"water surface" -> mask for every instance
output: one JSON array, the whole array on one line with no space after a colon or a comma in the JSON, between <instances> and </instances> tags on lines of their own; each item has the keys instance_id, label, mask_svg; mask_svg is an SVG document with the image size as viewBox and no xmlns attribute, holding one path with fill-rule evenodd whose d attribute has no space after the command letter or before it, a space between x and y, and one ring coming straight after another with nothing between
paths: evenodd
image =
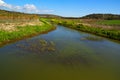
<instances>
[{"instance_id":1,"label":"water surface","mask_svg":"<svg viewBox=\"0 0 120 80\"><path fill-rule=\"evenodd\" d=\"M86 33L67 28L62 26L58 26L57 29L46 34L41 35L37 36L27 39L12 43L0 48L0 80L120 80L120 52L120 43L109 40L105 38Z\"/></svg>"}]
</instances>

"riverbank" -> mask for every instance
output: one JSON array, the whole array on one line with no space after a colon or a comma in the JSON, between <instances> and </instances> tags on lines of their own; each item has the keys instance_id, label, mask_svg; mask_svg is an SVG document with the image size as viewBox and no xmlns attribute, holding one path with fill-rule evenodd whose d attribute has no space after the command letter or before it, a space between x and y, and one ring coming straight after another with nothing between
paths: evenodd
<instances>
[{"instance_id":1,"label":"riverbank","mask_svg":"<svg viewBox=\"0 0 120 80\"><path fill-rule=\"evenodd\" d=\"M68 19L70 20L66 19L68 20L62 19L57 19L59 20L55 19L50 20L54 23L65 26L71 28L82 31L90 33L101 36L112 39L117 40L119 40L120 42L120 30L112 29L113 28L99 27L92 26L90 25L85 23L81 23L81 22L77 20L78 21L74 20L70 19L72 20Z\"/></svg>"},{"instance_id":2,"label":"riverbank","mask_svg":"<svg viewBox=\"0 0 120 80\"><path fill-rule=\"evenodd\" d=\"M13 29L10 28L10 29L3 30L6 28L3 29L0 29L0 45L2 45L6 44L10 42L19 40L33 36L40 34L49 32L50 31L55 29L57 27L54 26L50 23L44 20L44 23L41 19L38 23L37 21L37 24L33 23L35 24L30 23L32 24L28 24L27 22L26 26L24 23L23 26L21 25L12 26Z\"/></svg>"}]
</instances>

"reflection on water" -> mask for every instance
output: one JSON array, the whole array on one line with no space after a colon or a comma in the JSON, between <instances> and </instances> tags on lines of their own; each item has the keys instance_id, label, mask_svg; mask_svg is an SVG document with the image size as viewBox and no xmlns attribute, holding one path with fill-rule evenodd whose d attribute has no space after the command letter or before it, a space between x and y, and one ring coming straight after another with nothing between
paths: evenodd
<instances>
[{"instance_id":1,"label":"reflection on water","mask_svg":"<svg viewBox=\"0 0 120 80\"><path fill-rule=\"evenodd\" d=\"M40 35L35 37L24 40L19 41L11 44L9 44L1 48L0 49L0 69L1 73L0 74L0 80L120 80L119 73L120 75L120 69L119 71L120 63L120 53L119 55L120 49L120 44L108 40L94 35L85 33L70 29L61 26L57 26L59 27L54 31L50 32L47 34Z\"/></svg>"}]
</instances>

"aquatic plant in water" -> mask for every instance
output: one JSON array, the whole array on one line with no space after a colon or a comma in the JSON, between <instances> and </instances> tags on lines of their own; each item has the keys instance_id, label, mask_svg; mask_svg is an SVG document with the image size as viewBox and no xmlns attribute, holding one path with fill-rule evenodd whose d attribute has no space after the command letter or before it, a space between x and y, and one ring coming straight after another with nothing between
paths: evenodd
<instances>
[{"instance_id":1,"label":"aquatic plant in water","mask_svg":"<svg viewBox=\"0 0 120 80\"><path fill-rule=\"evenodd\" d=\"M49 41L42 39L38 39L34 40L26 40L20 43L16 44L16 47L29 52L34 52L36 53L49 52L57 50L55 48L55 43L53 41Z\"/></svg>"}]
</instances>

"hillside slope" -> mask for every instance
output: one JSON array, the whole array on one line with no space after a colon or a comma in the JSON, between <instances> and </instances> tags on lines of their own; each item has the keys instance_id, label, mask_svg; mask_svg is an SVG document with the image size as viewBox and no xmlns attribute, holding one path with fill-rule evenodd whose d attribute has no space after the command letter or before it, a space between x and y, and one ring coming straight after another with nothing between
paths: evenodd
<instances>
[{"instance_id":1,"label":"hillside slope","mask_svg":"<svg viewBox=\"0 0 120 80\"><path fill-rule=\"evenodd\" d=\"M32 26L37 25L41 25L41 22L39 20L40 18L41 17L35 14L29 14L17 12L2 10L0 10L0 30L11 31L15 31L17 26L21 26L21 27L29 25Z\"/></svg>"},{"instance_id":2,"label":"hillside slope","mask_svg":"<svg viewBox=\"0 0 120 80\"><path fill-rule=\"evenodd\" d=\"M0 22L4 22L2 21L6 22L7 20L7 22L16 21L38 21L39 20L39 16L34 14L27 14L18 12L8 11L4 10L0 10Z\"/></svg>"}]
</instances>

